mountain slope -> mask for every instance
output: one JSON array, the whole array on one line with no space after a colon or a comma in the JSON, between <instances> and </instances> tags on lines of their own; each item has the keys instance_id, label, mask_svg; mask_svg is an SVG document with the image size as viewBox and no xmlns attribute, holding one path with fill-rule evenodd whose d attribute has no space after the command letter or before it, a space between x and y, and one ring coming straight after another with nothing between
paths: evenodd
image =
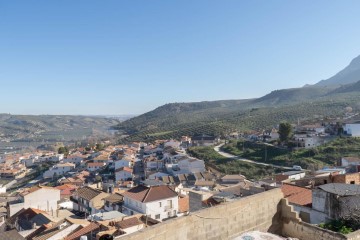
<instances>
[{"instance_id":1,"label":"mountain slope","mask_svg":"<svg viewBox=\"0 0 360 240\"><path fill-rule=\"evenodd\" d=\"M360 80L360 56L351 61L350 65L330 79L322 81L315 85L299 88L276 90L258 99L218 101L191 103L179 103L167 104L147 113L123 122L116 127L125 133L130 135L130 139L135 140L148 140L170 138L202 133L217 135L236 130L244 131L249 130L270 128L284 120L294 122L298 119L309 120L316 118L333 117L338 117L344 113L345 107L350 106L356 111L360 111Z\"/></svg>"},{"instance_id":2,"label":"mountain slope","mask_svg":"<svg viewBox=\"0 0 360 240\"><path fill-rule=\"evenodd\" d=\"M332 77L326 80L323 80L314 85L317 86L324 86L343 85L356 82L360 80L360 56L354 58L348 66L338 73Z\"/></svg>"},{"instance_id":3,"label":"mountain slope","mask_svg":"<svg viewBox=\"0 0 360 240\"><path fill-rule=\"evenodd\" d=\"M345 93L360 92L360 81L357 81L357 82L344 85L338 88L337 88L329 93L329 95L337 94L341 93Z\"/></svg>"},{"instance_id":4,"label":"mountain slope","mask_svg":"<svg viewBox=\"0 0 360 240\"><path fill-rule=\"evenodd\" d=\"M264 96L253 101L252 103L256 104L260 104L263 106L278 106L297 103L314 99L316 99L329 93L335 89L335 87L315 87L311 86L313 87L299 88L285 89L272 91L272 92Z\"/></svg>"}]
</instances>

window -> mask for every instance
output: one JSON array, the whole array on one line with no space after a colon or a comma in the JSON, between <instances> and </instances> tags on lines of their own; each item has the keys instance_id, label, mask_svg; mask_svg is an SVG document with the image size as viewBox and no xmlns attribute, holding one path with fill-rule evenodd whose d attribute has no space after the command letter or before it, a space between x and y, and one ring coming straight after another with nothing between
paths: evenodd
<instances>
[{"instance_id":1,"label":"window","mask_svg":"<svg viewBox=\"0 0 360 240\"><path fill-rule=\"evenodd\" d=\"M350 184L355 184L355 181L351 181Z\"/></svg>"},{"instance_id":2,"label":"window","mask_svg":"<svg viewBox=\"0 0 360 240\"><path fill-rule=\"evenodd\" d=\"M327 180L324 180L324 184L327 184Z\"/></svg>"},{"instance_id":3,"label":"window","mask_svg":"<svg viewBox=\"0 0 360 240\"><path fill-rule=\"evenodd\" d=\"M159 207L162 207L162 202L159 202Z\"/></svg>"},{"instance_id":4,"label":"window","mask_svg":"<svg viewBox=\"0 0 360 240\"><path fill-rule=\"evenodd\" d=\"M167 206L170 208L172 208L172 200L167 200Z\"/></svg>"},{"instance_id":5,"label":"window","mask_svg":"<svg viewBox=\"0 0 360 240\"><path fill-rule=\"evenodd\" d=\"M160 219L160 214L156 214L155 217L155 219Z\"/></svg>"}]
</instances>

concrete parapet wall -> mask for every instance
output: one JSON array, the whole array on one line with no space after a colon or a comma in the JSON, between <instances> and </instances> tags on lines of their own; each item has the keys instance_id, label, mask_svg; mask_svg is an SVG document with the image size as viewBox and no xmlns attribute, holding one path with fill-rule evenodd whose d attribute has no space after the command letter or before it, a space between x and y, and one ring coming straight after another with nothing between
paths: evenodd
<instances>
[{"instance_id":1,"label":"concrete parapet wall","mask_svg":"<svg viewBox=\"0 0 360 240\"><path fill-rule=\"evenodd\" d=\"M267 232L279 233L281 229L280 215L278 210L283 194L280 189L274 189L269 191L251 196L235 201L219 205L218 206L198 211L187 216L176 218L142 230L138 232L123 237L120 239L143 240L180 240L187 239L191 240L216 239L231 239L245 232L256 230Z\"/></svg>"}]
</instances>

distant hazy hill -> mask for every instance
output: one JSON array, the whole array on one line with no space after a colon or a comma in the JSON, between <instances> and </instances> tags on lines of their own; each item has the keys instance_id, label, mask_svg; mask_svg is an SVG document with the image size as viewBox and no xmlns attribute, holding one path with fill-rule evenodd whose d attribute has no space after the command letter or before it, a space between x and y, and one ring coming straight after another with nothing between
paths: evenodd
<instances>
[{"instance_id":1,"label":"distant hazy hill","mask_svg":"<svg viewBox=\"0 0 360 240\"><path fill-rule=\"evenodd\" d=\"M343 85L360 81L360 56L359 56L354 59L351 62L347 67L332 77L326 80L323 80L314 85L316 86L320 86Z\"/></svg>"},{"instance_id":2,"label":"distant hazy hill","mask_svg":"<svg viewBox=\"0 0 360 240\"><path fill-rule=\"evenodd\" d=\"M101 117L79 116L53 115L20 115L0 114L0 140L5 140L21 139L25 138L34 139L38 136L45 135L53 137L61 136L59 137L64 139L66 134L76 139L77 138L81 139L82 133L87 134L97 130L106 129L119 123L119 120Z\"/></svg>"}]
</instances>

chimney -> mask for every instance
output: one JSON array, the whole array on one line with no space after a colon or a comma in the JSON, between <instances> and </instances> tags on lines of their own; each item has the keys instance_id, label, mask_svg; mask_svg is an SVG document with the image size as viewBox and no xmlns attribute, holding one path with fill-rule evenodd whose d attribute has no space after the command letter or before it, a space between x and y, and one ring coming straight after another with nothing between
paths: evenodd
<instances>
[{"instance_id":1,"label":"chimney","mask_svg":"<svg viewBox=\"0 0 360 240\"><path fill-rule=\"evenodd\" d=\"M32 229L36 229L36 225L37 227L36 223L33 223L32 225Z\"/></svg>"}]
</instances>

